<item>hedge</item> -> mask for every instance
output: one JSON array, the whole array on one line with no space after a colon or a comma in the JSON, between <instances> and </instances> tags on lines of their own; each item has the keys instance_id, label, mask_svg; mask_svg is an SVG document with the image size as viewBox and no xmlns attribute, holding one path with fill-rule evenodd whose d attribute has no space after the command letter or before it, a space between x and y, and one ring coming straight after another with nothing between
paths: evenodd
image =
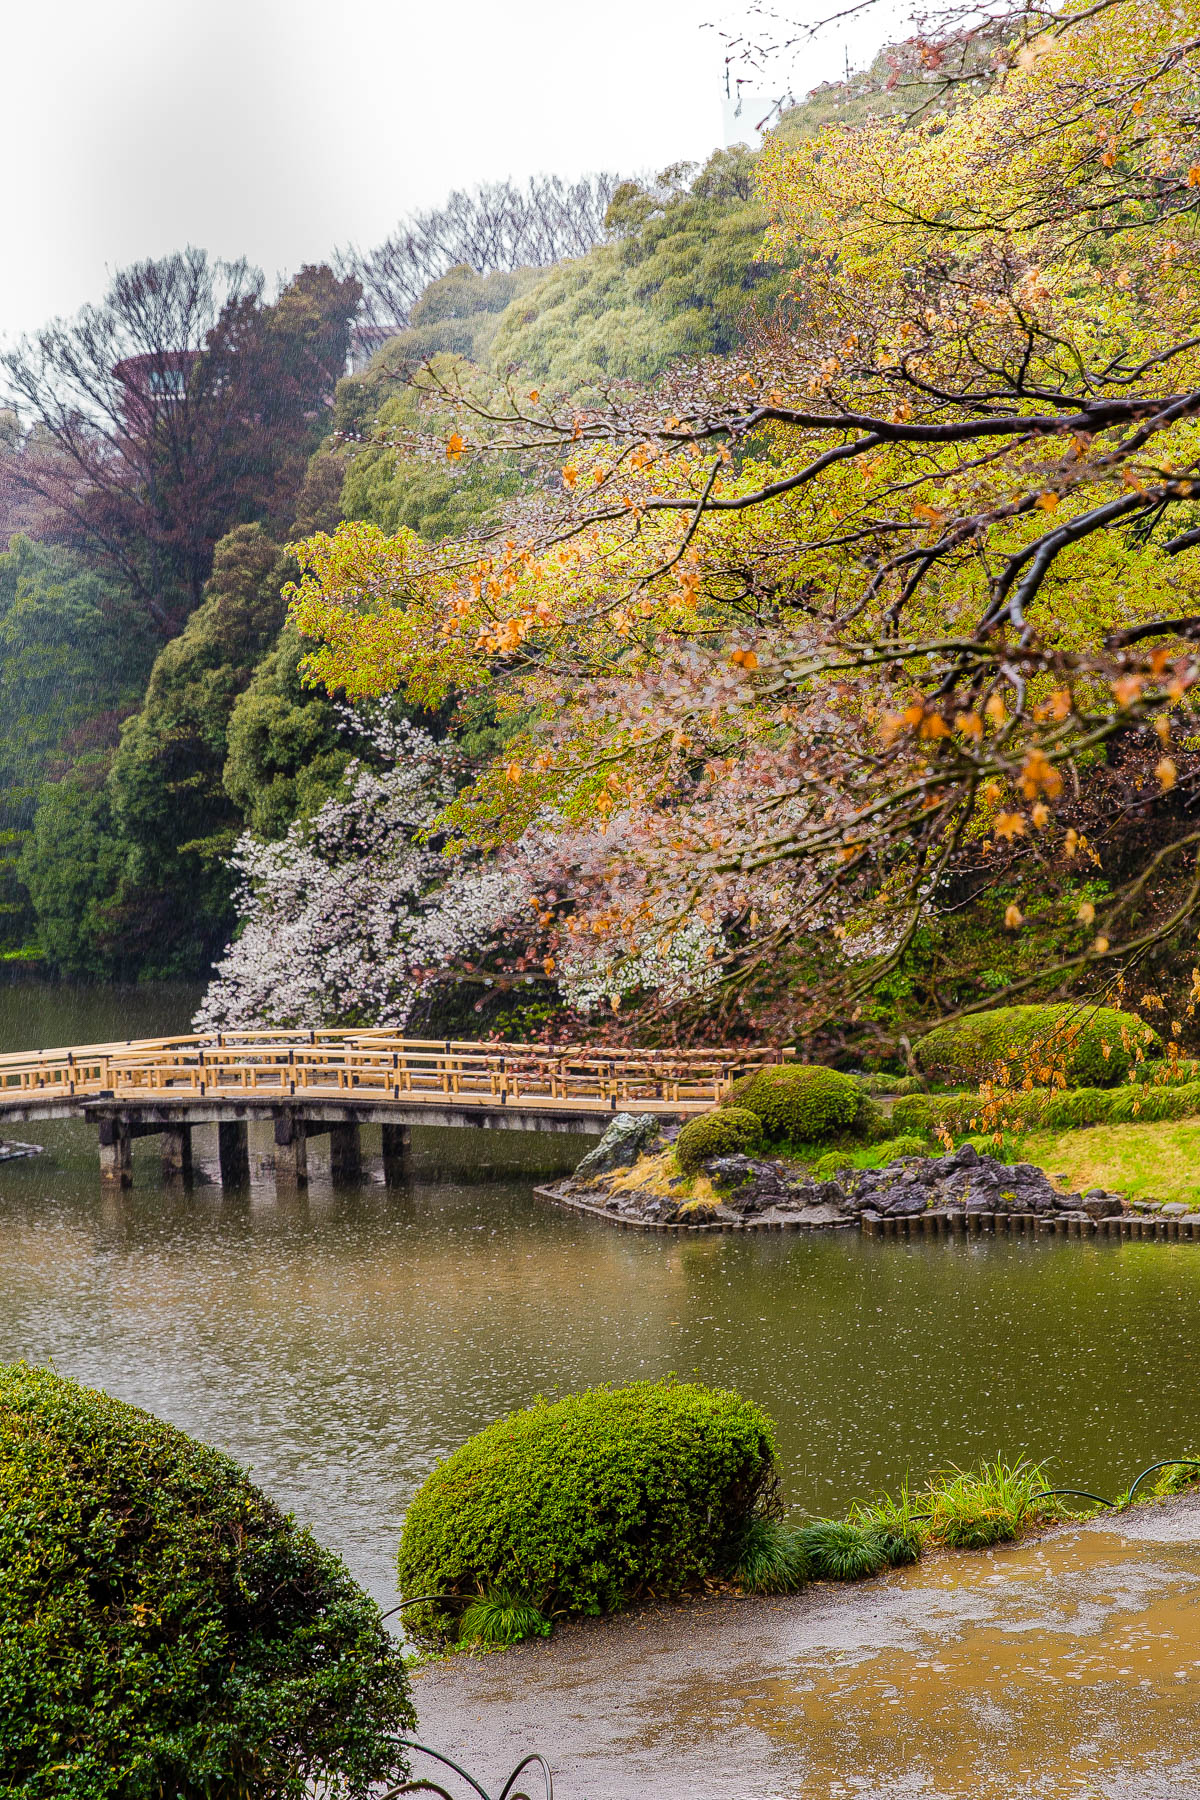
<instances>
[{"instance_id":1,"label":"hedge","mask_svg":"<svg viewBox=\"0 0 1200 1800\"><path fill-rule=\"evenodd\" d=\"M1005 1120L1027 1129L1065 1130L1099 1124L1155 1123L1200 1116L1200 1082L1161 1086L1133 1083L1111 1089L1094 1088L1018 1091L1005 1095L999 1107ZM937 1099L933 1104L934 1120L956 1137L968 1132L982 1120L985 1104L977 1094Z\"/></svg>"},{"instance_id":2,"label":"hedge","mask_svg":"<svg viewBox=\"0 0 1200 1800\"><path fill-rule=\"evenodd\" d=\"M336 1559L262 1494L233 1461L134 1407L42 1369L0 1364L0 1767L3 1793L27 1800L160 1800L209 1800L213 1795L298 1800L323 1782L347 1796L365 1796L373 1783L404 1766L391 1737L415 1723L402 1659L375 1606Z\"/></svg>"},{"instance_id":3,"label":"hedge","mask_svg":"<svg viewBox=\"0 0 1200 1800\"><path fill-rule=\"evenodd\" d=\"M752 1151L760 1146L763 1136L763 1125L757 1114L743 1107L728 1105L686 1122L675 1141L674 1150L679 1167L687 1175L695 1175L707 1160L713 1157Z\"/></svg>"},{"instance_id":4,"label":"hedge","mask_svg":"<svg viewBox=\"0 0 1200 1800\"><path fill-rule=\"evenodd\" d=\"M791 1064L766 1066L734 1082L724 1105L745 1108L757 1115L769 1140L799 1143L818 1143L852 1127L873 1105L853 1077L821 1066Z\"/></svg>"},{"instance_id":5,"label":"hedge","mask_svg":"<svg viewBox=\"0 0 1200 1800\"><path fill-rule=\"evenodd\" d=\"M545 1616L616 1611L644 1592L668 1595L730 1566L750 1520L775 1513L778 1480L772 1427L762 1411L735 1393L671 1381L642 1382L623 1387L601 1387L555 1402L542 1401L499 1420L458 1448L432 1472L409 1506L397 1554L398 1582L404 1597L503 1594L531 1601ZM455 1635L462 1608L441 1598L407 1611L408 1628L426 1639Z\"/></svg>"},{"instance_id":6,"label":"hedge","mask_svg":"<svg viewBox=\"0 0 1200 1800\"><path fill-rule=\"evenodd\" d=\"M976 1083L993 1077L998 1065L1008 1062L1019 1081L1025 1060L1041 1048L1063 1069L1071 1085L1104 1087L1124 1080L1135 1061L1136 1047L1146 1052L1162 1046L1157 1033L1136 1015L1111 1009L1062 1004L1007 1007L979 1013L934 1029L914 1044L914 1055L926 1073L944 1080Z\"/></svg>"}]
</instances>

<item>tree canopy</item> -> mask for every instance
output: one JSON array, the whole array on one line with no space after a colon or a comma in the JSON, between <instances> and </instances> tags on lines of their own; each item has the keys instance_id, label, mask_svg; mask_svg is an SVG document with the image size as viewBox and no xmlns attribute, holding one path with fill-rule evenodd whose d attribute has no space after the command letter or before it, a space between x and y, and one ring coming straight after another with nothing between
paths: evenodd
<instances>
[{"instance_id":1,"label":"tree canopy","mask_svg":"<svg viewBox=\"0 0 1200 1800\"><path fill-rule=\"evenodd\" d=\"M1004 894L1003 937L1027 947L996 980L993 945L923 982L904 1000L908 1020L1075 982L1102 985L1138 969L1153 993L1155 954L1195 924L1200 843L1190 807L1200 496L1193 423L1200 411L1200 166L1195 163L1197 4L1153 13L1119 1L1028 36L981 96L921 124L901 118L769 145L758 166L771 255L790 269L788 308L763 317L745 349L661 379L654 391L559 404L516 386L490 405L467 395L458 428L435 452L457 462L518 451L546 474L481 551L345 529L304 546L296 622L326 642L313 667L354 696L403 688L428 705L452 689L490 691L520 728L444 822L523 865L555 955L588 959L619 1004L637 960L705 924L690 991L711 993L714 966L728 1013L794 1033L854 1025L892 978L912 979L916 944L983 892Z\"/></svg>"}]
</instances>

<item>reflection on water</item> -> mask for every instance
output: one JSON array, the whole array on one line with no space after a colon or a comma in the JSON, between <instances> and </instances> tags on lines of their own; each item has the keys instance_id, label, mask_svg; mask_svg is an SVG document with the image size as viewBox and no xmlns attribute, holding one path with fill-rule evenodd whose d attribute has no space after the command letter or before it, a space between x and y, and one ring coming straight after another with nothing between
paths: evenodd
<instances>
[{"instance_id":1,"label":"reflection on water","mask_svg":"<svg viewBox=\"0 0 1200 1800\"><path fill-rule=\"evenodd\" d=\"M0 1166L0 1357L44 1361L161 1414L234 1455L334 1547L381 1598L391 1594L390 1562L406 1498L436 1459L497 1414L543 1393L673 1371L739 1387L776 1417L792 1503L825 1512L913 1472L1006 1449L1053 1457L1064 1478L1113 1490L1144 1462L1200 1441L1195 1379L1200 1317L1200 1247L1187 1244L991 1241L878 1242L853 1235L671 1238L616 1231L537 1201L528 1175L483 1183L440 1176L387 1191L369 1132L373 1174L359 1187L334 1191L315 1151L308 1194L277 1199L269 1173L240 1195L203 1183L187 1194L160 1185L153 1138L136 1144L134 1189L102 1196L91 1135L82 1125L41 1128L54 1160ZM464 1154L493 1144L462 1132ZM198 1133L201 1162L216 1154Z\"/></svg>"},{"instance_id":2,"label":"reflection on water","mask_svg":"<svg viewBox=\"0 0 1200 1800\"><path fill-rule=\"evenodd\" d=\"M83 986L17 979L0 985L0 1052L42 1049L190 1032L190 1022L203 992L202 985L187 983L155 983L115 986Z\"/></svg>"},{"instance_id":3,"label":"reflection on water","mask_svg":"<svg viewBox=\"0 0 1200 1800\"><path fill-rule=\"evenodd\" d=\"M38 1126L48 1158L0 1166L0 1357L44 1361L167 1417L253 1467L260 1482L334 1545L381 1598L392 1594L391 1559L405 1500L436 1459L494 1416L539 1394L675 1371L740 1388L776 1417L791 1502L810 1511L832 1510L912 1473L1005 1450L1049 1457L1071 1483L1113 1491L1145 1462L1200 1446L1196 1385L1200 1316L1200 1245L1016 1240L877 1242L853 1234L681 1238L617 1231L536 1200L532 1170L548 1155L578 1155L578 1142L472 1132L427 1134L411 1188L387 1191L380 1176L378 1132L365 1134L372 1170L361 1186L334 1191L323 1163L326 1140L310 1145L311 1186L303 1197L277 1198L269 1172L239 1195L202 1181L189 1193L161 1185L155 1138L136 1143L132 1191L101 1194L94 1136L83 1124ZM31 984L0 989L0 1048L185 1030L195 989L72 990ZM196 1133L201 1173L215 1165L215 1133Z\"/></svg>"}]
</instances>

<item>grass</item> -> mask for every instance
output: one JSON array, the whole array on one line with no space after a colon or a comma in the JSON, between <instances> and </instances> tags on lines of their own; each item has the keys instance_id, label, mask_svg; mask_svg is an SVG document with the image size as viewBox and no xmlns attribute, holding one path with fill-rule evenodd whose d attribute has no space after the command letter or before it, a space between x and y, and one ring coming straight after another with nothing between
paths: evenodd
<instances>
[{"instance_id":1,"label":"grass","mask_svg":"<svg viewBox=\"0 0 1200 1800\"><path fill-rule=\"evenodd\" d=\"M770 1594L795 1592L811 1578L812 1570L800 1542L798 1532L776 1520L754 1519L748 1527L741 1543L733 1578L745 1593Z\"/></svg>"},{"instance_id":2,"label":"grass","mask_svg":"<svg viewBox=\"0 0 1200 1800\"><path fill-rule=\"evenodd\" d=\"M1018 1155L1053 1173L1066 1175L1068 1188L1082 1193L1095 1186L1119 1191L1133 1198L1152 1198L1200 1207L1200 1119L1145 1124L1098 1125L1076 1130L1031 1132L1018 1139Z\"/></svg>"},{"instance_id":3,"label":"grass","mask_svg":"<svg viewBox=\"0 0 1200 1800\"><path fill-rule=\"evenodd\" d=\"M1022 1460L1010 1465L1000 1457L971 1471L952 1469L932 1483L925 1498L925 1535L929 1543L957 1549L976 1549L1016 1539L1027 1527L1065 1516L1066 1510L1060 1500L1041 1495L1049 1480L1042 1466Z\"/></svg>"},{"instance_id":4,"label":"grass","mask_svg":"<svg viewBox=\"0 0 1200 1800\"><path fill-rule=\"evenodd\" d=\"M463 1612L457 1641L463 1645L476 1644L486 1648L510 1645L538 1636L548 1636L552 1630L551 1622L532 1601L506 1591L497 1591L474 1600Z\"/></svg>"}]
</instances>

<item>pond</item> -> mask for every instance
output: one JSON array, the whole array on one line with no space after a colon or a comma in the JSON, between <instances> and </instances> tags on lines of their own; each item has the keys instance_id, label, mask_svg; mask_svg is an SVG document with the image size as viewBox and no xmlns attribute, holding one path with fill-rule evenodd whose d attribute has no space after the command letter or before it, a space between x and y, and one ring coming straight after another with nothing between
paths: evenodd
<instances>
[{"instance_id":1,"label":"pond","mask_svg":"<svg viewBox=\"0 0 1200 1800\"><path fill-rule=\"evenodd\" d=\"M851 1234L681 1237L618 1231L543 1203L532 1191L543 1160L585 1145L463 1131L416 1133L413 1178L403 1189L383 1185L377 1133L365 1132L368 1172L355 1187L333 1187L317 1140L308 1192L278 1197L252 1137L253 1182L239 1193L202 1179L188 1192L161 1183L153 1138L136 1144L132 1190L101 1193L94 1134L74 1123L20 1128L46 1145L45 1157L0 1166L0 1358L44 1362L158 1413L232 1454L331 1545L385 1604L393 1597L391 1562L406 1500L434 1462L490 1419L541 1394L671 1372L735 1387L762 1403L776 1420L791 1505L821 1513L930 1469L1003 1451L1049 1458L1063 1482L1113 1492L1146 1462L1199 1445L1200 1244L1015 1239L874 1241ZM29 987L0 990L4 1047L140 1033L184 1028L193 997L182 990L137 990L123 1000ZM201 1176L215 1164L215 1143L196 1133Z\"/></svg>"}]
</instances>

